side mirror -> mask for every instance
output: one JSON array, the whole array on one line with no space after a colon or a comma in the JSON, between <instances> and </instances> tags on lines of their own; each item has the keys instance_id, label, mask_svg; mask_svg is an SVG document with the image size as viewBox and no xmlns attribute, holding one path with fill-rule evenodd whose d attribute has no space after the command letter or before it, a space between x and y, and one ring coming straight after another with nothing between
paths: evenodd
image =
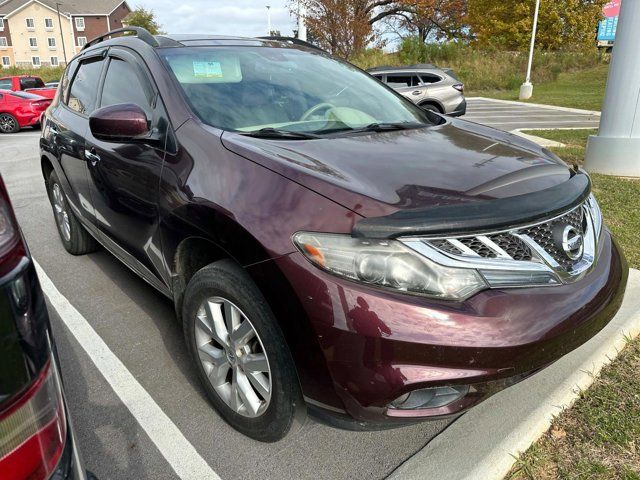
<instances>
[{"instance_id":1,"label":"side mirror","mask_svg":"<svg viewBox=\"0 0 640 480\"><path fill-rule=\"evenodd\" d=\"M92 135L99 140L108 141L124 141L145 140L150 134L149 123L145 113L138 105L132 104L118 104L100 108L92 113L89 118L89 125Z\"/></svg>"}]
</instances>

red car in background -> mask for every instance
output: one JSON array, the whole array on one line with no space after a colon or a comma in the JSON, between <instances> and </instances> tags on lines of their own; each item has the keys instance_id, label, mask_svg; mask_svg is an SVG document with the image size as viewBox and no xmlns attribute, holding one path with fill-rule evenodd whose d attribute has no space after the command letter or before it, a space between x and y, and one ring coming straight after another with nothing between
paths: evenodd
<instances>
[{"instance_id":1,"label":"red car in background","mask_svg":"<svg viewBox=\"0 0 640 480\"><path fill-rule=\"evenodd\" d=\"M39 95L46 98L53 99L58 88L47 87L43 80L40 77L27 75L16 75L14 76L0 77L0 90L23 91Z\"/></svg>"},{"instance_id":2,"label":"red car in background","mask_svg":"<svg viewBox=\"0 0 640 480\"><path fill-rule=\"evenodd\" d=\"M0 133L17 133L21 128L28 127L38 127L40 124L40 118L43 113L51 104L52 100L35 94L22 91L18 92L6 90L0 90Z\"/></svg>"}]
</instances>

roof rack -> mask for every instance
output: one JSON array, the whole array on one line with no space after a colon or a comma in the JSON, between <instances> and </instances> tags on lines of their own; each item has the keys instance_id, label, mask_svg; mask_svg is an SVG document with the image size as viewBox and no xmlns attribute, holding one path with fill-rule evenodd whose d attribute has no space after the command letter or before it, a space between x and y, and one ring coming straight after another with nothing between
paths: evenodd
<instances>
[{"instance_id":1,"label":"roof rack","mask_svg":"<svg viewBox=\"0 0 640 480\"><path fill-rule=\"evenodd\" d=\"M310 48L324 52L326 52L325 50L315 45L308 42L295 37L279 36L260 36L262 37L256 37L260 39L267 40L280 41L289 43Z\"/></svg>"},{"instance_id":2,"label":"roof rack","mask_svg":"<svg viewBox=\"0 0 640 480\"><path fill-rule=\"evenodd\" d=\"M126 27L110 31L104 34L93 39L84 45L81 51L82 51L91 46L101 42L105 40L106 38L118 33L130 32L134 32L138 38L142 40L153 47L158 47L159 45L158 41L154 37L152 34L145 29L141 27Z\"/></svg>"}]
</instances>

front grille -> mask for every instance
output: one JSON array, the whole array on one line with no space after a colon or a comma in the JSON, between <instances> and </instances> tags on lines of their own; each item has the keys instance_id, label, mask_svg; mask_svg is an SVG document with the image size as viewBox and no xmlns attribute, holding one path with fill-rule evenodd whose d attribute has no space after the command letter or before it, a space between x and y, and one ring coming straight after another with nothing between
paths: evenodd
<instances>
[{"instance_id":1,"label":"front grille","mask_svg":"<svg viewBox=\"0 0 640 480\"><path fill-rule=\"evenodd\" d=\"M495 259L500 258L522 261L539 261L529 242L524 241L517 235L526 235L559 264L561 270L569 272L576 263L580 262L580 258L573 260L566 255L562 248L557 245L553 237L554 228L558 225L571 225L579 232L584 235L586 231L585 205L581 205L566 214L552 220L531 226L515 229L507 232L463 237L457 237L423 240L429 245L449 255L457 255Z\"/></svg>"},{"instance_id":2,"label":"front grille","mask_svg":"<svg viewBox=\"0 0 640 480\"><path fill-rule=\"evenodd\" d=\"M555 220L541 224L525 229L519 232L527 235L539 245L566 271L570 270L576 260L572 260L567 257L562 250L557 247L553 238L553 230L555 226L559 224L570 225L577 229L579 232L584 234L584 212L583 208L578 208L567 214Z\"/></svg>"}]
</instances>

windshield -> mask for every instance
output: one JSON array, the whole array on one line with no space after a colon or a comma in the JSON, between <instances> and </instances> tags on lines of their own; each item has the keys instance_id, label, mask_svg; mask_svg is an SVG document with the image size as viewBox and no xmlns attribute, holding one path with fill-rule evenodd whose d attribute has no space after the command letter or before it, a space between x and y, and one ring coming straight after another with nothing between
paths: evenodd
<instances>
[{"instance_id":1,"label":"windshield","mask_svg":"<svg viewBox=\"0 0 640 480\"><path fill-rule=\"evenodd\" d=\"M286 48L260 47L187 47L161 51L161 55L183 89L192 108L203 122L221 129L244 132L266 131L323 134L361 129L379 124L398 124L405 128L433 125L433 120L418 107L399 97L368 75L349 65L315 52Z\"/></svg>"}]
</instances>

